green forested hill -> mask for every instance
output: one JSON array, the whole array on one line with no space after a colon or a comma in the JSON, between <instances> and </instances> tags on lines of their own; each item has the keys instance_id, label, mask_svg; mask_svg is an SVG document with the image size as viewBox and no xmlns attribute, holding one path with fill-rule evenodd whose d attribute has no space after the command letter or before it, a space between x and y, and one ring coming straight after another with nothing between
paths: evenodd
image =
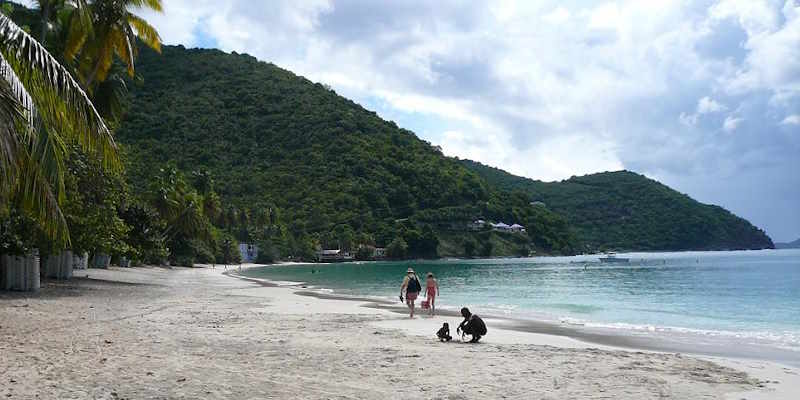
<instances>
[{"instance_id":1,"label":"green forested hill","mask_svg":"<svg viewBox=\"0 0 800 400\"><path fill-rule=\"evenodd\" d=\"M573 228L582 244L590 250L617 249L622 250L681 250L750 249L773 248L773 243L766 234L745 220L718 206L702 204L658 182L629 171L607 172L572 178L559 182L541 182L513 175L502 170L464 159L461 163L484 178L488 183L504 190L519 190L527 194L532 200L544 203L543 207L564 216Z\"/></svg>"},{"instance_id":2,"label":"green forested hill","mask_svg":"<svg viewBox=\"0 0 800 400\"><path fill-rule=\"evenodd\" d=\"M257 213L261 209L277 210L283 228L282 241L316 242L325 247L353 247L366 242L383 246L400 237L406 242L410 256L435 256L438 242L439 255L459 255L465 248L476 247L476 253L499 255L536 251L570 253L576 243L563 218L549 211L530 206L527 198L489 187L484 180L409 131L400 128L325 87L247 55L227 54L220 51L165 46L161 55L143 49L136 70L144 79L130 84L130 109L116 134L128 154L128 174L134 186L145 190L153 172L170 161L186 173L206 169L213 177L224 206ZM530 226L529 235L507 236L484 232L466 232L466 223L480 217Z\"/></svg>"},{"instance_id":3,"label":"green forested hill","mask_svg":"<svg viewBox=\"0 0 800 400\"><path fill-rule=\"evenodd\" d=\"M407 245L409 256L464 255L503 255L537 253L568 253L606 248L648 250L751 248L773 247L769 237L745 221L716 206L703 205L652 180L627 172L597 174L555 183L543 183L511 175L500 170L443 156L439 149L319 84L249 56L217 51L165 46L161 55L143 49L136 70L144 79L130 84L130 109L116 134L128 154L127 173L134 187L145 192L153 173L170 162L186 173L209 171L230 219L262 214L269 208L279 221L279 234L270 233L285 255L310 246L355 248L360 244L385 246L400 239ZM477 218L526 225L528 235L467 231L467 223ZM536 201L547 203L545 207L530 204Z\"/></svg>"}]
</instances>

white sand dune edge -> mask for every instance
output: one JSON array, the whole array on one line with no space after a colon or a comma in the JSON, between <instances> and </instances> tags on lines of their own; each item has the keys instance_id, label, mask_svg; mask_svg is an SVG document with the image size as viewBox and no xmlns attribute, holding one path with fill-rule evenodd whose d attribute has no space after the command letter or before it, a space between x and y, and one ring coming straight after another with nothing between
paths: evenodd
<instances>
[{"instance_id":1,"label":"white sand dune edge","mask_svg":"<svg viewBox=\"0 0 800 400\"><path fill-rule=\"evenodd\" d=\"M359 302L323 299L296 295L292 288L268 287L222 275L223 269L134 269L88 270L89 279L48 285L39 296L0 294L0 397L11 398L314 398L426 398L459 399L484 398L642 398L795 399L800 392L797 371L769 363L734 360L710 360L680 355L601 348L568 338L492 329L484 344L438 343L431 336L442 320L417 319L412 322L395 313L360 306Z\"/></svg>"}]
</instances>

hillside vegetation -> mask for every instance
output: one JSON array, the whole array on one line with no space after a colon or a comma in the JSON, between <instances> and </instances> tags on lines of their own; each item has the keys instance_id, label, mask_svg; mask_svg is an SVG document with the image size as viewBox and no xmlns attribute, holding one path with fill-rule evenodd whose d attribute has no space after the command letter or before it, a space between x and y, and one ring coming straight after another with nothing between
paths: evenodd
<instances>
[{"instance_id":1,"label":"hillside vegetation","mask_svg":"<svg viewBox=\"0 0 800 400\"><path fill-rule=\"evenodd\" d=\"M490 184L503 190L524 192L533 201L544 203L542 207L553 211L565 217L574 230L585 249L591 251L611 249L626 250L710 250L773 248L773 242L764 232L743 219L718 206L703 204L656 181L630 171L607 172L571 178L560 182L544 182L516 176L499 169L464 159L461 164L481 176Z\"/></svg>"},{"instance_id":2,"label":"hillside vegetation","mask_svg":"<svg viewBox=\"0 0 800 400\"><path fill-rule=\"evenodd\" d=\"M401 237L408 247L408 256L436 256L441 244L450 256L481 238L466 231L466 224L478 217L529 226L512 254L527 254L529 249L547 253L572 253L575 241L564 219L552 212L530 206L527 198L494 188L453 159L442 156L440 150L329 89L247 55L227 54L220 51L164 46L161 54L142 50L136 70L145 79L130 86L130 108L116 136L128 151L128 174L134 187L146 190L155 171L172 161L184 173L200 170L209 171L228 214L256 214L267 208L277 215L279 228L273 238L289 255L297 242L307 250L309 246L353 248L362 244L384 246ZM507 246L498 246L489 255L509 255ZM248 240L248 232L238 234L240 240Z\"/></svg>"},{"instance_id":3,"label":"hillside vegetation","mask_svg":"<svg viewBox=\"0 0 800 400\"><path fill-rule=\"evenodd\" d=\"M127 174L136 192L151 188L154 172L170 164L186 174L208 174L222 200L223 217L218 226L236 226L232 232L240 242L264 236L280 256L307 257L313 247L355 249L362 245L389 246L408 257L479 255L565 254L606 249L665 250L749 248L773 247L769 238L755 227L719 207L701 204L652 180L627 172L597 174L556 183L535 182L475 163L444 157L439 149L325 87L250 56L210 50L165 46L160 55L143 49L136 68L144 79L130 84L129 109L116 135L127 151ZM528 234L507 235L467 230L467 224L476 218L525 225ZM269 215L269 231L252 232L248 218ZM545 202L545 207L534 205L535 200Z\"/></svg>"}]
</instances>

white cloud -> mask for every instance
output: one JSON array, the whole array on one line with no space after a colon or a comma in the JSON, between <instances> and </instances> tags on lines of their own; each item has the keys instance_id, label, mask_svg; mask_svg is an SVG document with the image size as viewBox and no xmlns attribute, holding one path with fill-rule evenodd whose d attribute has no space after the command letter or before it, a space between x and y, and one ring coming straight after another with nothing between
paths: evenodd
<instances>
[{"instance_id":1,"label":"white cloud","mask_svg":"<svg viewBox=\"0 0 800 400\"><path fill-rule=\"evenodd\" d=\"M569 19L571 14L566 8L562 7L557 7L549 13L542 16L543 20L549 23L556 24L564 23Z\"/></svg>"},{"instance_id":2,"label":"white cloud","mask_svg":"<svg viewBox=\"0 0 800 400\"><path fill-rule=\"evenodd\" d=\"M705 96L698 100L695 113L689 114L685 112L681 112L678 118L683 125L690 127L697 125L701 115L715 113L727 110L726 106L714 100L707 96Z\"/></svg>"},{"instance_id":3,"label":"white cloud","mask_svg":"<svg viewBox=\"0 0 800 400\"><path fill-rule=\"evenodd\" d=\"M800 115L796 114L794 114L786 117L782 120L781 124L784 125L800 125Z\"/></svg>"},{"instance_id":4,"label":"white cloud","mask_svg":"<svg viewBox=\"0 0 800 400\"><path fill-rule=\"evenodd\" d=\"M724 1L711 8L712 18L720 19L731 18L736 19L746 31L748 36L744 46L748 51L745 62L729 75L721 77L721 81L728 92L735 94L745 94L750 91L762 89L771 90L784 96L794 97L800 95L800 52L796 49L800 48L800 4L793 0L786 0L782 8L772 6L765 1L739 0L741 1Z\"/></svg>"},{"instance_id":5,"label":"white cloud","mask_svg":"<svg viewBox=\"0 0 800 400\"><path fill-rule=\"evenodd\" d=\"M717 112L722 111L727 109L727 107L719 103L707 96L702 98L698 102L697 109L697 113L701 114L705 114Z\"/></svg>"},{"instance_id":6,"label":"white cloud","mask_svg":"<svg viewBox=\"0 0 800 400\"><path fill-rule=\"evenodd\" d=\"M695 113L693 114L688 114L684 112L681 112L679 116L679 121L686 126L693 126L697 124L698 119L699 115Z\"/></svg>"},{"instance_id":7,"label":"white cloud","mask_svg":"<svg viewBox=\"0 0 800 400\"><path fill-rule=\"evenodd\" d=\"M525 150L507 150L514 147L511 138L495 132L486 135L476 136L460 131L447 131L443 136L441 145L445 154L475 160L491 166L502 165L510 172L522 176L535 176L539 179L548 180L556 180L575 175L581 175L601 171L615 171L624 169L623 165L614 152L614 145L590 134L564 134L556 138L549 138L539 146ZM565 158L581 160L577 163L563 164Z\"/></svg>"},{"instance_id":8,"label":"white cloud","mask_svg":"<svg viewBox=\"0 0 800 400\"><path fill-rule=\"evenodd\" d=\"M742 118L739 118L731 116L727 116L724 121L723 124L723 129L727 132L731 132L735 130L736 130L739 125L743 120Z\"/></svg>"}]
</instances>

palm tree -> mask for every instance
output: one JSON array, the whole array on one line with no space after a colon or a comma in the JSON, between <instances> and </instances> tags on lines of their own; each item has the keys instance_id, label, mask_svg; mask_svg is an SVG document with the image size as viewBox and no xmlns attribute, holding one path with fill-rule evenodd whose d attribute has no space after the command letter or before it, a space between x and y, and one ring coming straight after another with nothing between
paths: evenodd
<instances>
[{"instance_id":1,"label":"palm tree","mask_svg":"<svg viewBox=\"0 0 800 400\"><path fill-rule=\"evenodd\" d=\"M79 50L85 43L86 37L90 37L94 34L93 9L89 4L89 0L35 0L36 10L38 14L38 29L33 30L39 34L34 37L52 53L57 60L70 69L74 76L80 76L77 66L70 63L74 58L74 52ZM124 100L128 92L124 76L125 67L113 63L111 69L103 81L97 81L96 86L87 91L91 100L107 124L114 125L120 121L124 108Z\"/></svg>"},{"instance_id":2,"label":"palm tree","mask_svg":"<svg viewBox=\"0 0 800 400\"><path fill-rule=\"evenodd\" d=\"M115 168L120 165L116 145L110 132L87 95L64 67L37 41L3 14L0 14L0 197L12 198L17 206L34 216L51 239L66 242L69 238L66 222L60 208L64 198L64 157L67 145L78 143L84 151L96 154L101 157L105 168Z\"/></svg>"},{"instance_id":3,"label":"palm tree","mask_svg":"<svg viewBox=\"0 0 800 400\"><path fill-rule=\"evenodd\" d=\"M70 29L65 56L69 61L77 57L79 67L80 77L86 89L91 91L94 83L104 81L112 67L115 54L123 61L130 76L134 76L135 57L137 53L137 39L160 53L161 39L155 28L146 21L128 10L132 7L147 8L160 12L164 9L161 0L98 0L91 3L92 15L91 29L87 26L83 29Z\"/></svg>"}]
</instances>

